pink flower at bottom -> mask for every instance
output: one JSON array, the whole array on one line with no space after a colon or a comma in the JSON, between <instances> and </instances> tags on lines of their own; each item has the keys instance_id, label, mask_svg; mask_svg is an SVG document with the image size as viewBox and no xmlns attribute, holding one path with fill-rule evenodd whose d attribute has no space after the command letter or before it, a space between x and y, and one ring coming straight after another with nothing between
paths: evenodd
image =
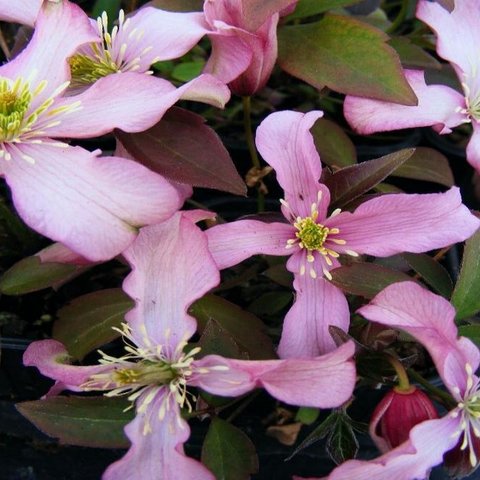
<instances>
[{"instance_id":1,"label":"pink flower at bottom","mask_svg":"<svg viewBox=\"0 0 480 480\"><path fill-rule=\"evenodd\" d=\"M468 456L472 470L478 467L480 461L478 448L480 435L480 380L475 373L480 363L480 350L466 337L458 337L458 332L455 322L455 310L447 300L426 290L414 282L403 282L389 286L381 292L367 305L359 309L359 313L368 319L389 327L404 330L418 340L428 351L445 385L448 389L457 405L442 418L425 421L414 427L410 432L409 439L384 455L370 461L351 460L337 467L326 479L331 480L345 480L351 478L357 480L419 480L427 478L432 467L442 463L444 455L458 445Z\"/></svg>"},{"instance_id":2,"label":"pink flower at bottom","mask_svg":"<svg viewBox=\"0 0 480 480\"><path fill-rule=\"evenodd\" d=\"M121 332L128 341L125 355L119 359L102 354L101 364L93 366L73 366L68 364L68 354L63 345L53 339L35 342L25 351L24 364L38 367L43 374L57 381L54 392L65 388L76 391L106 390L108 396L125 395L136 405L136 418L124 428L132 444L126 455L107 469L103 478L108 480L133 479L174 480L178 479L215 480L213 476L202 464L184 455L183 444L189 437L189 428L181 416L181 408L192 411L195 398L187 389L195 386L213 394L234 397L257 388L264 388L277 399L291 404L328 408L339 406L350 398L355 384L355 367L351 360L355 346L350 342L325 356L304 360L245 361L210 355L197 359L200 348L183 350L196 328L196 321L186 313L190 304L219 283L219 272L208 250L206 236L193 222L205 217L204 211L177 212L168 220L160 224L143 228L134 244L123 253L133 269L124 282L124 289L136 302L135 308L128 313Z\"/></svg>"}]
</instances>

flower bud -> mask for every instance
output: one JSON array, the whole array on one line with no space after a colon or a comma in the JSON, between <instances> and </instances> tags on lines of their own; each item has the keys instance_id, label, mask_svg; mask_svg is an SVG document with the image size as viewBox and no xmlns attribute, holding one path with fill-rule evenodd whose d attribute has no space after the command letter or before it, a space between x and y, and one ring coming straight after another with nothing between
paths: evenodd
<instances>
[{"instance_id":1,"label":"flower bud","mask_svg":"<svg viewBox=\"0 0 480 480\"><path fill-rule=\"evenodd\" d=\"M381 452L384 453L396 447L407 440L408 440L410 431L414 426L426 420L438 418L437 412L428 396L420 390L411 385L407 390L396 387L389 391L377 406L372 416L369 429L370 434L373 440Z\"/></svg>"},{"instance_id":2,"label":"flower bud","mask_svg":"<svg viewBox=\"0 0 480 480\"><path fill-rule=\"evenodd\" d=\"M469 475L480 465L479 461L472 462L472 448L475 459L480 458L480 440L471 429L470 434L471 441L467 447L462 449L463 437L461 437L456 446L444 455L444 460L443 464L450 477L456 479L460 479Z\"/></svg>"}]
</instances>

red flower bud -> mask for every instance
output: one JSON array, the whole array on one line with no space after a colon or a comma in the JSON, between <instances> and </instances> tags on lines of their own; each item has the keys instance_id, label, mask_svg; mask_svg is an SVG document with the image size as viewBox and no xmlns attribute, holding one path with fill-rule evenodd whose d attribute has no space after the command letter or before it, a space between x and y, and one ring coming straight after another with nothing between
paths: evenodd
<instances>
[{"instance_id":1,"label":"red flower bud","mask_svg":"<svg viewBox=\"0 0 480 480\"><path fill-rule=\"evenodd\" d=\"M396 447L408 439L410 431L414 426L426 420L438 418L437 412L428 396L420 390L412 386L407 390L403 390L396 387L387 393L378 405L373 413L369 429L370 434L373 440L381 452L384 453Z\"/></svg>"},{"instance_id":2,"label":"red flower bud","mask_svg":"<svg viewBox=\"0 0 480 480\"><path fill-rule=\"evenodd\" d=\"M476 436L472 430L470 430L471 440L467 448L461 449L463 441L463 435L460 439L455 447L444 455L444 460L443 464L450 477L457 479L465 477L471 474L480 465L477 461L476 466L472 466L471 453L472 448L477 459L480 458L480 439L476 437Z\"/></svg>"}]
</instances>

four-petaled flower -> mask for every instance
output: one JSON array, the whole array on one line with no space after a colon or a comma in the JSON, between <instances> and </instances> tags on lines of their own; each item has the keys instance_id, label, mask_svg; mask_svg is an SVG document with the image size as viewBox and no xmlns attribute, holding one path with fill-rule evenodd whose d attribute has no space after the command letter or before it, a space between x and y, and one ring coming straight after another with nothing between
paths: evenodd
<instances>
[{"instance_id":1,"label":"four-petaled flower","mask_svg":"<svg viewBox=\"0 0 480 480\"><path fill-rule=\"evenodd\" d=\"M409 439L391 451L371 461L354 460L346 462L337 468L328 476L328 480L344 480L348 478L363 480L407 480L428 478L431 468L441 463L445 453L457 448L467 452L472 470L478 466L480 461L478 448L480 435L480 380L475 374L480 362L480 350L466 337L458 337L458 332L455 322L455 310L447 300L426 290L414 282L401 282L388 287L381 292L367 305L359 309L360 313L368 319L390 327L404 330L418 340L428 351L445 385L453 396L455 406L443 418L424 421L413 428L410 432Z\"/></svg>"},{"instance_id":2,"label":"four-petaled flower","mask_svg":"<svg viewBox=\"0 0 480 480\"><path fill-rule=\"evenodd\" d=\"M437 34L437 54L450 62L458 77L463 89L462 93L444 85L426 85L423 71L405 70L406 78L418 98L418 106L406 106L347 95L344 105L344 113L346 118L356 131L363 134L415 127L432 126L439 134L448 134L455 127L465 123L472 123L473 133L467 147L467 160L476 170L480 172L480 83L479 79L480 57L477 52L480 41L480 0L455 0L452 12L448 11L437 2L425 0L419 0L417 10L417 17L431 27Z\"/></svg>"},{"instance_id":3,"label":"four-petaled flower","mask_svg":"<svg viewBox=\"0 0 480 480\"><path fill-rule=\"evenodd\" d=\"M124 282L124 290L136 301L136 307L125 316L127 323L120 331L128 341L125 356L117 359L102 353L101 365L92 366L73 366L68 364L68 354L62 344L54 340L35 341L24 354L24 364L37 366L41 372L58 381L54 391L64 388L75 390L109 390L108 395L126 394L135 403L137 416L124 430L132 443L127 455L107 469L104 479L156 479L169 480L185 478L214 480L214 476L198 462L184 455L183 444L189 436L189 430L179 411L182 407L192 411L194 398L186 389L193 385L216 395L238 396L258 387L263 387L276 398L287 403L325 408L339 406L349 399L355 384L355 368L351 359L355 346L350 342L323 357L301 360L272 360L262 361L234 360L215 355L209 355L197 359L200 348L185 349L188 339L196 332L196 321L186 313L191 303L200 297L219 282L219 272L208 250L205 234L192 222L205 216L204 211L177 212L162 224L143 228L135 242L123 254L134 269Z\"/></svg>"},{"instance_id":4,"label":"four-petaled flower","mask_svg":"<svg viewBox=\"0 0 480 480\"><path fill-rule=\"evenodd\" d=\"M286 316L279 348L280 357L303 357L314 356L336 348L328 329L330 324L347 331L349 324L349 309L344 293L323 278L331 279L330 270L340 265L338 258L341 254L356 256L360 254L387 256L402 252L423 252L464 240L475 232L480 223L461 202L459 190L455 187L442 194L398 194L386 195L364 202L352 213L335 210L328 215L330 195L326 186L320 183L321 163L309 129L323 113L319 112L302 113L286 111L272 114L258 127L256 142L261 155L275 170L278 181L285 191L285 199L281 201L283 214L290 223L266 223L254 220L242 220L214 227L208 230L209 246L218 266L222 269L236 264L254 254L291 255L286 267L295 274L294 285L297 294L295 303Z\"/></svg>"}]
</instances>

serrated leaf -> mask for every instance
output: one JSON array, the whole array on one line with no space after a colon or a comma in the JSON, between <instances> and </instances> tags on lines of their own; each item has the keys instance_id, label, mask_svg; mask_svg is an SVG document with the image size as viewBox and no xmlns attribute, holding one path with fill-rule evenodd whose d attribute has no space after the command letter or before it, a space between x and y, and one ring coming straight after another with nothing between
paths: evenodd
<instances>
[{"instance_id":1,"label":"serrated leaf","mask_svg":"<svg viewBox=\"0 0 480 480\"><path fill-rule=\"evenodd\" d=\"M404 253L402 256L412 268L416 272L432 287L445 298L449 299L452 293L453 288L453 284L449 274L443 266L427 254Z\"/></svg>"},{"instance_id":2,"label":"serrated leaf","mask_svg":"<svg viewBox=\"0 0 480 480\"><path fill-rule=\"evenodd\" d=\"M392 176L412 179L433 182L449 187L453 186L455 182L449 162L446 156L431 148L423 147L417 147L411 157L391 174Z\"/></svg>"},{"instance_id":3,"label":"serrated leaf","mask_svg":"<svg viewBox=\"0 0 480 480\"><path fill-rule=\"evenodd\" d=\"M460 336L464 336L468 338L474 342L479 348L480 346L480 325L478 324L475 324L471 325L464 325L459 327L458 330Z\"/></svg>"},{"instance_id":4,"label":"serrated leaf","mask_svg":"<svg viewBox=\"0 0 480 480\"><path fill-rule=\"evenodd\" d=\"M330 208L342 207L380 183L413 155L415 149L411 148L401 150L385 156L347 167L325 178L324 183L329 188L331 197Z\"/></svg>"},{"instance_id":5,"label":"serrated leaf","mask_svg":"<svg viewBox=\"0 0 480 480\"><path fill-rule=\"evenodd\" d=\"M202 448L201 460L203 464L209 468L215 476L216 480L249 480L251 475L258 472L258 459L254 446L248 437L240 430L226 421L217 417L212 420Z\"/></svg>"},{"instance_id":6,"label":"serrated leaf","mask_svg":"<svg viewBox=\"0 0 480 480\"><path fill-rule=\"evenodd\" d=\"M228 152L213 129L206 125L203 117L192 112L172 106L159 123L144 132L136 133L127 133L117 130L116 135L128 152L139 162L170 180L194 186L220 190L240 195L246 195L246 185L238 173Z\"/></svg>"},{"instance_id":7,"label":"serrated leaf","mask_svg":"<svg viewBox=\"0 0 480 480\"><path fill-rule=\"evenodd\" d=\"M336 464L340 464L350 459L355 458L359 448L359 445L352 427L349 418L346 414L337 414L335 425L328 435L326 447L327 452L332 459Z\"/></svg>"},{"instance_id":8,"label":"serrated leaf","mask_svg":"<svg viewBox=\"0 0 480 480\"><path fill-rule=\"evenodd\" d=\"M337 92L408 105L417 105L417 99L404 76L399 58L395 50L386 43L390 39L384 32L350 17L326 15L321 21L309 24L282 27L278 30L279 50L278 64L288 73L303 80L319 89L326 86Z\"/></svg>"},{"instance_id":9,"label":"serrated leaf","mask_svg":"<svg viewBox=\"0 0 480 480\"><path fill-rule=\"evenodd\" d=\"M0 277L0 292L7 295L21 295L51 287L58 283L68 279L78 270L81 268L74 265L53 262L43 263L39 257L34 255L23 259L15 264Z\"/></svg>"},{"instance_id":10,"label":"serrated leaf","mask_svg":"<svg viewBox=\"0 0 480 480\"><path fill-rule=\"evenodd\" d=\"M106 289L78 297L69 304L58 311L58 320L54 323L53 338L63 343L66 347L70 355L80 361L86 354L120 336L112 327L119 327L123 321L126 313L134 306L134 302L120 289Z\"/></svg>"},{"instance_id":11,"label":"serrated leaf","mask_svg":"<svg viewBox=\"0 0 480 480\"><path fill-rule=\"evenodd\" d=\"M425 50L411 42L410 38L397 36L390 39L389 43L397 52L400 58L402 65L407 68L433 68L437 69L441 68L441 64L432 56L425 51Z\"/></svg>"},{"instance_id":12,"label":"serrated leaf","mask_svg":"<svg viewBox=\"0 0 480 480\"><path fill-rule=\"evenodd\" d=\"M310 130L314 140L316 148L319 153L322 163L332 167L343 167L355 164L357 160L355 148L351 140L339 126L333 122L327 119L321 118L314 125Z\"/></svg>"},{"instance_id":13,"label":"serrated leaf","mask_svg":"<svg viewBox=\"0 0 480 480\"><path fill-rule=\"evenodd\" d=\"M108 17L111 22L115 21L118 17L119 12L121 5L121 0L96 0L92 10L92 18L96 19L97 17L101 16L104 11L106 12Z\"/></svg>"},{"instance_id":14,"label":"serrated leaf","mask_svg":"<svg viewBox=\"0 0 480 480\"><path fill-rule=\"evenodd\" d=\"M299 18L303 18L323 13L329 10L352 5L358 3L363 0L321 0L323 1L315 0L299 0L295 9L293 13L287 17L287 20L291 20Z\"/></svg>"},{"instance_id":15,"label":"serrated leaf","mask_svg":"<svg viewBox=\"0 0 480 480\"><path fill-rule=\"evenodd\" d=\"M480 309L480 230L468 240L465 245L461 269L452 296L451 301L457 311L456 319L461 320L477 313Z\"/></svg>"},{"instance_id":16,"label":"serrated leaf","mask_svg":"<svg viewBox=\"0 0 480 480\"><path fill-rule=\"evenodd\" d=\"M38 428L47 435L59 439L60 443L70 445L103 448L127 448L129 443L123 432L124 426L132 419L134 414L132 410L126 412L122 411L130 405L125 398L57 396L40 400L23 402L16 405L17 410Z\"/></svg>"},{"instance_id":17,"label":"serrated leaf","mask_svg":"<svg viewBox=\"0 0 480 480\"><path fill-rule=\"evenodd\" d=\"M331 271L332 279L333 284L347 293L361 296L368 299L372 298L382 290L393 283L404 281L412 281L412 278L402 272L379 265L371 263L356 262L349 265L342 266Z\"/></svg>"},{"instance_id":18,"label":"serrated leaf","mask_svg":"<svg viewBox=\"0 0 480 480\"><path fill-rule=\"evenodd\" d=\"M276 354L271 340L265 332L265 326L255 315L242 309L236 305L220 297L213 295L207 295L194 303L189 309L189 313L197 319L200 333L204 330L209 320L213 319L232 336L242 352L246 352L249 359L269 359L276 358Z\"/></svg>"}]
</instances>

